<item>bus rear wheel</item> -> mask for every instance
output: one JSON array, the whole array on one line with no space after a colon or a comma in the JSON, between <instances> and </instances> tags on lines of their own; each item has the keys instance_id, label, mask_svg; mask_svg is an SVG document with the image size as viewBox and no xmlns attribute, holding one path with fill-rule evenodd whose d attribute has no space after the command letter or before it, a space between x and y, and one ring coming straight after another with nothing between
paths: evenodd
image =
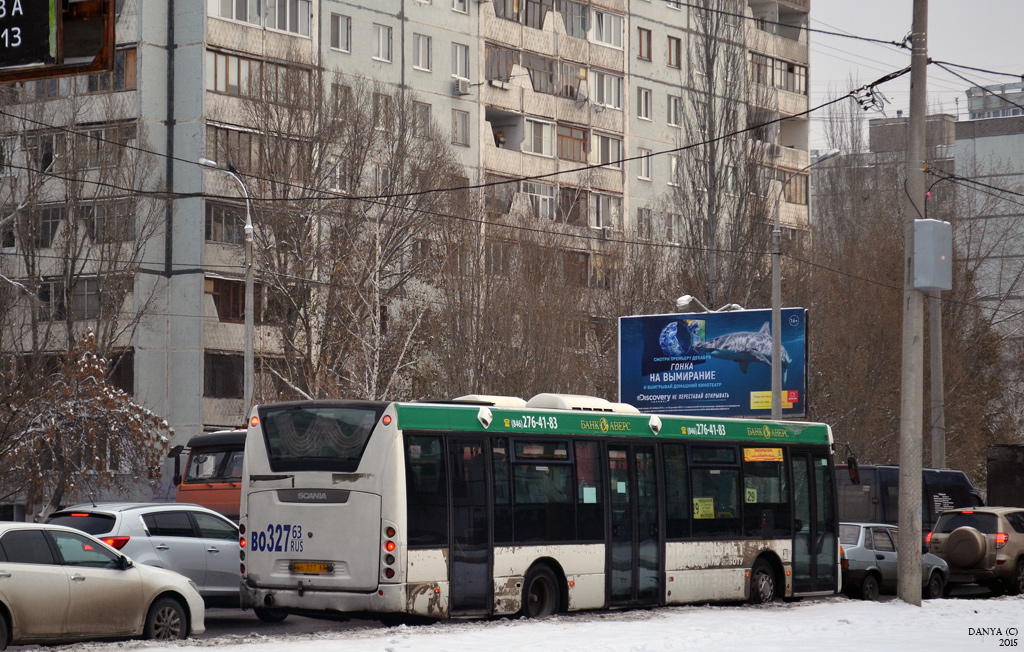
<instances>
[{"instance_id":1,"label":"bus rear wheel","mask_svg":"<svg viewBox=\"0 0 1024 652\"><path fill-rule=\"evenodd\" d=\"M545 618L551 616L557 611L558 603L558 593L556 577L548 567L541 565L533 568L529 571L525 579L523 593L523 602L520 614L527 618Z\"/></svg>"}]
</instances>

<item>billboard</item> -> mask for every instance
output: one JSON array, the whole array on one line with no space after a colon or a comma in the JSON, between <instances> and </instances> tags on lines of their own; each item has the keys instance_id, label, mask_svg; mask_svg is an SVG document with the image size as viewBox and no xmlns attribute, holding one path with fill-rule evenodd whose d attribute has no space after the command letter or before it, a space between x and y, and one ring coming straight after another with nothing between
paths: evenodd
<instances>
[{"instance_id":1,"label":"billboard","mask_svg":"<svg viewBox=\"0 0 1024 652\"><path fill-rule=\"evenodd\" d=\"M740 417L769 417L771 412L771 309L757 310L619 317L619 401L633 405L643 412ZM782 416L787 417L804 417L806 406L806 310L802 308L782 309Z\"/></svg>"}]
</instances>

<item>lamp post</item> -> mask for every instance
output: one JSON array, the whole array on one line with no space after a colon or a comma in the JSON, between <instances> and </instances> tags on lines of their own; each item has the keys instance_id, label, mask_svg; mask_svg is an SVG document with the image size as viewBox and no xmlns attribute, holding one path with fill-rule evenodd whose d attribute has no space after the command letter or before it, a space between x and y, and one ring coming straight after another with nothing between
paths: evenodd
<instances>
[{"instance_id":1,"label":"lamp post","mask_svg":"<svg viewBox=\"0 0 1024 652\"><path fill-rule=\"evenodd\" d=\"M737 310L746 310L741 305L734 303L730 303L723 306L716 310L712 310L708 308L692 295L683 295L676 300L676 308L680 310L684 309L691 303L695 303L707 313L716 312L725 312Z\"/></svg>"},{"instance_id":2,"label":"lamp post","mask_svg":"<svg viewBox=\"0 0 1024 652\"><path fill-rule=\"evenodd\" d=\"M776 202L774 225L772 236L773 247L772 256L772 307L771 330L772 339L771 350L771 418L777 420L781 418L782 366L776 362L781 359L781 277L780 270L781 248L781 202L785 189L789 182L799 174L814 166L838 155L841 151L836 148L832 148L813 162L790 174L782 183Z\"/></svg>"},{"instance_id":3,"label":"lamp post","mask_svg":"<svg viewBox=\"0 0 1024 652\"><path fill-rule=\"evenodd\" d=\"M237 170L230 164L226 167L220 167L215 161L201 157L197 162L202 166L223 172L234 178L241 188L246 201L246 219L244 228L245 240L245 273L244 324L243 419L247 420L249 411L252 406L254 383L254 298L253 275L253 227L251 217L251 200L246 186Z\"/></svg>"}]
</instances>

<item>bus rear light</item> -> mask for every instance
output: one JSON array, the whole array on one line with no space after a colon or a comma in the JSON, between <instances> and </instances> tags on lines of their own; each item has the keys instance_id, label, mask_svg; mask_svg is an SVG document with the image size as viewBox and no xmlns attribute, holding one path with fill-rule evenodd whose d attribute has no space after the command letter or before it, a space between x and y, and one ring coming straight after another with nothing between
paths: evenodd
<instances>
[{"instance_id":1,"label":"bus rear light","mask_svg":"<svg viewBox=\"0 0 1024 652\"><path fill-rule=\"evenodd\" d=\"M240 536L239 541L240 548L244 549L245 548L247 543L245 537L241 537Z\"/></svg>"},{"instance_id":2,"label":"bus rear light","mask_svg":"<svg viewBox=\"0 0 1024 652\"><path fill-rule=\"evenodd\" d=\"M388 579L392 579L394 577L395 573L394 569L390 568L386 568L385 571L385 575Z\"/></svg>"},{"instance_id":3,"label":"bus rear light","mask_svg":"<svg viewBox=\"0 0 1024 652\"><path fill-rule=\"evenodd\" d=\"M390 415L385 415L382 420L382 422L384 426L388 426L392 423L392 419Z\"/></svg>"},{"instance_id":4,"label":"bus rear light","mask_svg":"<svg viewBox=\"0 0 1024 652\"><path fill-rule=\"evenodd\" d=\"M243 536L246 532L246 528L244 523L240 523L239 526L239 534Z\"/></svg>"},{"instance_id":5,"label":"bus rear light","mask_svg":"<svg viewBox=\"0 0 1024 652\"><path fill-rule=\"evenodd\" d=\"M258 416L252 416L249 423L251 427L256 427L258 426L260 422Z\"/></svg>"},{"instance_id":6,"label":"bus rear light","mask_svg":"<svg viewBox=\"0 0 1024 652\"><path fill-rule=\"evenodd\" d=\"M246 573L246 567L244 563L240 564L240 573L243 575L247 574Z\"/></svg>"},{"instance_id":7,"label":"bus rear light","mask_svg":"<svg viewBox=\"0 0 1024 652\"><path fill-rule=\"evenodd\" d=\"M394 556L389 554L390 555L386 555L385 559L385 563L389 565L393 565L394 564L396 560Z\"/></svg>"},{"instance_id":8,"label":"bus rear light","mask_svg":"<svg viewBox=\"0 0 1024 652\"><path fill-rule=\"evenodd\" d=\"M996 549L1000 549L1004 547L1008 541L1008 533L1000 532L995 535L995 545Z\"/></svg>"},{"instance_id":9,"label":"bus rear light","mask_svg":"<svg viewBox=\"0 0 1024 652\"><path fill-rule=\"evenodd\" d=\"M117 550L121 550L129 541L130 537L126 536L116 536L112 537L105 537L100 539L105 543L113 548Z\"/></svg>"},{"instance_id":10,"label":"bus rear light","mask_svg":"<svg viewBox=\"0 0 1024 652\"><path fill-rule=\"evenodd\" d=\"M388 538L392 538L396 535L396 531L395 528L391 527L387 527L385 531L385 533Z\"/></svg>"},{"instance_id":11,"label":"bus rear light","mask_svg":"<svg viewBox=\"0 0 1024 652\"><path fill-rule=\"evenodd\" d=\"M244 550L240 550L239 556L240 554L240 560L243 561L245 560L245 554Z\"/></svg>"},{"instance_id":12,"label":"bus rear light","mask_svg":"<svg viewBox=\"0 0 1024 652\"><path fill-rule=\"evenodd\" d=\"M392 552L395 550L396 546L395 542L390 540L388 540L385 544L385 548L388 552Z\"/></svg>"}]
</instances>

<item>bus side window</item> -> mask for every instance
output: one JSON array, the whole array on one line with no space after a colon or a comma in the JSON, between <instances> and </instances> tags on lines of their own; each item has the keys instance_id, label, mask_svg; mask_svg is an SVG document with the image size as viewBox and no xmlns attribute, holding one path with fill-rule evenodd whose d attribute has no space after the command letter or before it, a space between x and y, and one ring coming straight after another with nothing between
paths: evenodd
<instances>
[{"instance_id":1,"label":"bus side window","mask_svg":"<svg viewBox=\"0 0 1024 652\"><path fill-rule=\"evenodd\" d=\"M507 438L495 438L492 444L493 485L494 501L494 543L511 543L513 539L513 514L511 498L510 473L510 464Z\"/></svg>"},{"instance_id":2,"label":"bus side window","mask_svg":"<svg viewBox=\"0 0 1024 652\"><path fill-rule=\"evenodd\" d=\"M663 450L666 509L666 537L670 539L687 538L690 534L690 514L692 509L688 494L688 485L686 451L683 444L665 444Z\"/></svg>"},{"instance_id":3,"label":"bus side window","mask_svg":"<svg viewBox=\"0 0 1024 652\"><path fill-rule=\"evenodd\" d=\"M575 442L576 483L577 492L576 501L577 540L603 540L604 533L603 485L601 475L601 467L597 442Z\"/></svg>"},{"instance_id":4,"label":"bus side window","mask_svg":"<svg viewBox=\"0 0 1024 652\"><path fill-rule=\"evenodd\" d=\"M791 514L789 490L781 448L763 449L750 449L744 448L743 477L744 482L743 535L764 538L772 538L791 535Z\"/></svg>"},{"instance_id":5,"label":"bus side window","mask_svg":"<svg viewBox=\"0 0 1024 652\"><path fill-rule=\"evenodd\" d=\"M407 509L409 545L414 546L448 546L448 522L447 489L442 440L439 436L405 436Z\"/></svg>"}]
</instances>

